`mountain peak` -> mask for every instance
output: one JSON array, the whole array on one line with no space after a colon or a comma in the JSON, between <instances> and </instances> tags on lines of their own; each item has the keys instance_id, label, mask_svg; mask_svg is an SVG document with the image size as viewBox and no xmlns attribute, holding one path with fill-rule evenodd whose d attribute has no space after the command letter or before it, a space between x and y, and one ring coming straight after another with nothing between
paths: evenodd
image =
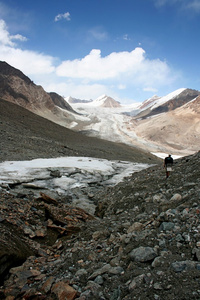
<instances>
[{"instance_id":1,"label":"mountain peak","mask_svg":"<svg viewBox=\"0 0 200 300\"><path fill-rule=\"evenodd\" d=\"M196 97L200 95L200 91L184 88L180 88L170 93L163 97L156 97L158 98L153 97L143 102L141 106L139 107L140 111L136 116L136 118L145 118L158 114L169 111L174 110L179 107L180 107L185 104L196 98Z\"/></svg>"},{"instance_id":2,"label":"mountain peak","mask_svg":"<svg viewBox=\"0 0 200 300\"><path fill-rule=\"evenodd\" d=\"M35 84L25 75L19 70L13 67L7 63L0 61L0 98L5 100L16 104L34 113L47 118L51 119L60 124L64 123L60 118L60 109L64 110L64 113L67 114L71 112L75 113L68 103L61 96L54 92L48 93L40 86Z\"/></svg>"},{"instance_id":3,"label":"mountain peak","mask_svg":"<svg viewBox=\"0 0 200 300\"><path fill-rule=\"evenodd\" d=\"M8 76L16 76L20 78L26 82L28 84L33 84L33 80L32 82L25 74L24 76L24 73L10 65L6 62L4 61L0 61L0 65L1 75Z\"/></svg>"},{"instance_id":4,"label":"mountain peak","mask_svg":"<svg viewBox=\"0 0 200 300\"><path fill-rule=\"evenodd\" d=\"M117 107L121 107L121 104L117 101L110 97L104 94L105 95L103 95L99 97L95 100L93 102L94 105L102 107L112 108Z\"/></svg>"}]
</instances>

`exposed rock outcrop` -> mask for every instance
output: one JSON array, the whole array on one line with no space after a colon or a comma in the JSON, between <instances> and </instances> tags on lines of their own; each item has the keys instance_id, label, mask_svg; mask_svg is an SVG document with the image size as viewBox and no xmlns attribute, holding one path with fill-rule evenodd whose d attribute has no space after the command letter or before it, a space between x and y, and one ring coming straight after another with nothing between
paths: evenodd
<instances>
[{"instance_id":1,"label":"exposed rock outcrop","mask_svg":"<svg viewBox=\"0 0 200 300\"><path fill-rule=\"evenodd\" d=\"M11 66L5 62L0 62L0 98L5 100L16 104L34 113L41 116L53 121L63 126L74 119L73 114L75 112L72 108L64 99L64 98L55 93L47 93L42 87L35 84L25 75L19 70ZM62 109L62 111L59 110Z\"/></svg>"}]
</instances>

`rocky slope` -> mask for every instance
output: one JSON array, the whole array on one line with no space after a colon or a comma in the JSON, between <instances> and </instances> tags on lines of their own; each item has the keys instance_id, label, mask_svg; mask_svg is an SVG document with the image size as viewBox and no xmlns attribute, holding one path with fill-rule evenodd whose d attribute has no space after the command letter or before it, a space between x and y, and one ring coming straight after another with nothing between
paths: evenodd
<instances>
[{"instance_id":1,"label":"rocky slope","mask_svg":"<svg viewBox=\"0 0 200 300\"><path fill-rule=\"evenodd\" d=\"M95 138L91 138L58 125L27 110L15 104L0 99L0 130L1 134L0 145L0 161L11 160L28 160L36 158L46 158L66 156L82 156L102 158L113 160L125 160L137 162L151 163L158 162L158 159L154 156L138 148L126 146L125 144L115 143Z\"/></svg>"},{"instance_id":2,"label":"rocky slope","mask_svg":"<svg viewBox=\"0 0 200 300\"><path fill-rule=\"evenodd\" d=\"M199 150L200 138L200 126L199 122L200 116L200 95L198 97L182 106L166 113L142 120L136 123L133 123L133 127L137 136L142 138L148 142L152 142L159 147L160 146L166 148L166 152L179 152L183 154L186 153L191 153L195 152Z\"/></svg>"},{"instance_id":3,"label":"rocky slope","mask_svg":"<svg viewBox=\"0 0 200 300\"><path fill-rule=\"evenodd\" d=\"M32 194L15 196L1 189L0 206L0 225L2 234L0 246L2 279L0 293L1 299L92 299L119 299L199 299L200 295L199 285L200 281L200 179L200 171L197 167L200 163L200 151L195 155L176 160L171 176L166 181L164 170L160 164L145 170L134 174L123 182L112 188L108 188L94 196L93 200L97 206L96 213L94 217L81 210L68 206L68 199L61 199L57 201L43 194L37 199ZM5 265L7 256L12 258L13 265Z\"/></svg>"},{"instance_id":4,"label":"rocky slope","mask_svg":"<svg viewBox=\"0 0 200 300\"><path fill-rule=\"evenodd\" d=\"M75 119L74 114L75 112L72 108L62 97L55 93L49 93L45 92L43 88L33 83L27 76L23 74L20 70L16 69L5 62L0 62L0 98L5 100L16 104L36 114L46 118L55 122L61 125L65 125L71 122Z\"/></svg>"}]
</instances>

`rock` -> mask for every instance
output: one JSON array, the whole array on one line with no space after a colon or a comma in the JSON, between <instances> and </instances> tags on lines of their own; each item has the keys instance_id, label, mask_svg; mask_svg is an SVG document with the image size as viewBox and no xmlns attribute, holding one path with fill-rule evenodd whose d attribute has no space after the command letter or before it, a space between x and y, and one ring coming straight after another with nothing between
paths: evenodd
<instances>
[{"instance_id":1,"label":"rock","mask_svg":"<svg viewBox=\"0 0 200 300\"><path fill-rule=\"evenodd\" d=\"M180 233L176 236L176 241L179 242L183 242L184 240L184 239Z\"/></svg>"},{"instance_id":2,"label":"rock","mask_svg":"<svg viewBox=\"0 0 200 300\"><path fill-rule=\"evenodd\" d=\"M127 233L131 233L135 231L141 231L143 229L144 225L143 224L139 222L136 222L128 228Z\"/></svg>"},{"instance_id":3,"label":"rock","mask_svg":"<svg viewBox=\"0 0 200 300\"><path fill-rule=\"evenodd\" d=\"M197 259L197 261L200 261L200 249L196 248L195 249L194 248L192 252L195 256L195 259Z\"/></svg>"},{"instance_id":4,"label":"rock","mask_svg":"<svg viewBox=\"0 0 200 300\"><path fill-rule=\"evenodd\" d=\"M50 172L50 176L59 178L60 177L62 176L60 170L56 169L51 169Z\"/></svg>"},{"instance_id":5,"label":"rock","mask_svg":"<svg viewBox=\"0 0 200 300\"><path fill-rule=\"evenodd\" d=\"M157 268L155 267L160 267L165 263L165 259L161 256L157 256L159 257L156 257L152 263L152 267Z\"/></svg>"},{"instance_id":6,"label":"rock","mask_svg":"<svg viewBox=\"0 0 200 300\"><path fill-rule=\"evenodd\" d=\"M87 290L90 290L92 295L92 299L93 298L95 297L93 296L98 297L99 293L101 290L101 286L93 281L88 281L88 282L85 288L87 293ZM82 295L85 293L80 294Z\"/></svg>"},{"instance_id":7,"label":"rock","mask_svg":"<svg viewBox=\"0 0 200 300\"><path fill-rule=\"evenodd\" d=\"M173 263L172 262L172 266L171 264L173 270L177 273L179 272L183 272L185 270L191 270L195 269L196 264L195 263L195 262L187 260L188 261L177 261Z\"/></svg>"},{"instance_id":8,"label":"rock","mask_svg":"<svg viewBox=\"0 0 200 300\"><path fill-rule=\"evenodd\" d=\"M43 283L42 287L42 291L43 291L47 294L51 289L52 285L55 281L55 278L52 276L51 276Z\"/></svg>"},{"instance_id":9,"label":"rock","mask_svg":"<svg viewBox=\"0 0 200 300\"><path fill-rule=\"evenodd\" d=\"M109 236L109 232L107 230L104 230L100 231L96 231L92 234L92 238L95 240L99 240L97 239L104 237L108 237Z\"/></svg>"},{"instance_id":10,"label":"rock","mask_svg":"<svg viewBox=\"0 0 200 300\"><path fill-rule=\"evenodd\" d=\"M165 202L166 200L163 194L157 194L153 196L153 202L156 203Z\"/></svg>"},{"instance_id":11,"label":"rock","mask_svg":"<svg viewBox=\"0 0 200 300\"><path fill-rule=\"evenodd\" d=\"M162 290L162 287L160 283L155 283L153 287L154 287L155 290Z\"/></svg>"},{"instance_id":12,"label":"rock","mask_svg":"<svg viewBox=\"0 0 200 300\"><path fill-rule=\"evenodd\" d=\"M186 232L185 232L182 234L186 243L187 241L189 243L191 239L190 234Z\"/></svg>"},{"instance_id":13,"label":"rock","mask_svg":"<svg viewBox=\"0 0 200 300\"><path fill-rule=\"evenodd\" d=\"M167 231L169 231L173 229L175 225L174 223L170 222L163 222L160 226L160 230Z\"/></svg>"},{"instance_id":14,"label":"rock","mask_svg":"<svg viewBox=\"0 0 200 300\"><path fill-rule=\"evenodd\" d=\"M102 285L104 281L102 275L101 277L100 275L96 277L94 281L96 283L99 285Z\"/></svg>"},{"instance_id":15,"label":"rock","mask_svg":"<svg viewBox=\"0 0 200 300\"><path fill-rule=\"evenodd\" d=\"M11 229L10 231L7 226L4 226L4 224L0 224L0 229L1 233L0 240L0 277L3 278L9 271L13 266L17 266L22 264L26 259L29 256L33 254L33 250L27 245L25 241L21 239L21 237L17 235L16 231L14 235Z\"/></svg>"},{"instance_id":16,"label":"rock","mask_svg":"<svg viewBox=\"0 0 200 300\"><path fill-rule=\"evenodd\" d=\"M84 269L79 269L75 274L75 276L82 277L80 276L87 275L87 271Z\"/></svg>"},{"instance_id":17,"label":"rock","mask_svg":"<svg viewBox=\"0 0 200 300\"><path fill-rule=\"evenodd\" d=\"M129 255L131 259L137 262L145 262L152 261L157 255L157 254L153 248L149 247L142 247L142 246L140 247L135 249L131 251Z\"/></svg>"},{"instance_id":18,"label":"rock","mask_svg":"<svg viewBox=\"0 0 200 300\"><path fill-rule=\"evenodd\" d=\"M120 285L118 288L114 290L110 298L110 300L117 300L121 299L121 292Z\"/></svg>"},{"instance_id":19,"label":"rock","mask_svg":"<svg viewBox=\"0 0 200 300\"><path fill-rule=\"evenodd\" d=\"M178 202L182 200L182 196L180 194L176 193L177 194L174 194L170 200L172 202Z\"/></svg>"},{"instance_id":20,"label":"rock","mask_svg":"<svg viewBox=\"0 0 200 300\"><path fill-rule=\"evenodd\" d=\"M36 235L34 231L30 228L26 226L26 227L23 228L25 234L30 236L30 238L34 238Z\"/></svg>"},{"instance_id":21,"label":"rock","mask_svg":"<svg viewBox=\"0 0 200 300\"><path fill-rule=\"evenodd\" d=\"M89 278L90 279L94 279L96 277L105 273L116 275L121 274L124 272L123 268L119 267L113 267L109 264L104 265L102 268L101 268L95 271Z\"/></svg>"},{"instance_id":22,"label":"rock","mask_svg":"<svg viewBox=\"0 0 200 300\"><path fill-rule=\"evenodd\" d=\"M129 290L135 289L135 288L139 287L142 283L144 279L145 275L143 274L141 275L140 275L134 278L130 284L129 285Z\"/></svg>"},{"instance_id":23,"label":"rock","mask_svg":"<svg viewBox=\"0 0 200 300\"><path fill-rule=\"evenodd\" d=\"M75 290L70 286L66 283L62 281L55 283L52 287L51 291L57 296L58 300L72 300L76 298L77 292L76 290Z\"/></svg>"}]
</instances>

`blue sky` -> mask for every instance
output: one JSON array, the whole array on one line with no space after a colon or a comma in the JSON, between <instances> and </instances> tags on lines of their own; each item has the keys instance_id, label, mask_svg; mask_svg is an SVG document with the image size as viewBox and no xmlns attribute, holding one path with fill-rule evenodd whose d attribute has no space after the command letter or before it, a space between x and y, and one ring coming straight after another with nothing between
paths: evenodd
<instances>
[{"instance_id":1,"label":"blue sky","mask_svg":"<svg viewBox=\"0 0 200 300\"><path fill-rule=\"evenodd\" d=\"M0 60L5 61L23 72L38 85L42 85L47 92L54 91L65 97L70 96L82 99L95 99L104 93L123 103L141 102L154 95L163 96L179 88L190 88L200 90L200 73L199 69L200 61L200 41L199 37L200 21L200 0L50 0L37 0L33 1L17 0L0 0Z\"/></svg>"}]
</instances>

